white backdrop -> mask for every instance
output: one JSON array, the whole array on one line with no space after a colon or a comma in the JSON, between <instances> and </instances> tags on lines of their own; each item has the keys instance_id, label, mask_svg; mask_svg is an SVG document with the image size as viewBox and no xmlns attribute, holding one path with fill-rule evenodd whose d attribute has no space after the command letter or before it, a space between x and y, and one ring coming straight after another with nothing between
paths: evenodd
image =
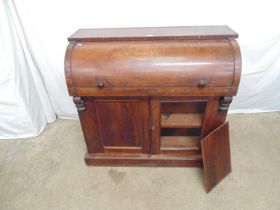
<instances>
[{"instance_id":1,"label":"white backdrop","mask_svg":"<svg viewBox=\"0 0 280 210\"><path fill-rule=\"evenodd\" d=\"M0 0L0 128L0 139L29 137L38 135L45 127L48 122L53 122L57 116L63 118L77 118L77 113L71 99L68 95L64 77L64 70L63 66L65 49L67 45L67 37L79 28L112 27L163 26L194 25L228 25L240 34L238 41L242 52L243 67L242 76L239 92L229 109L231 113L263 112L280 110L280 30L279 23L280 17L278 1L263 0L259 1L201 1L197 0L189 1L169 0L163 1L141 0L137 1L81 0L50 0L46 1L32 0Z\"/></svg>"}]
</instances>

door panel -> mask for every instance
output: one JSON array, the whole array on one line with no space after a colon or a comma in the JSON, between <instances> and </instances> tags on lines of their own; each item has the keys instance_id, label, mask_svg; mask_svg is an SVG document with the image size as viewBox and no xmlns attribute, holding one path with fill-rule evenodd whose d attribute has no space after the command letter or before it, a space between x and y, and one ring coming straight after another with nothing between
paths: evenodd
<instances>
[{"instance_id":1,"label":"door panel","mask_svg":"<svg viewBox=\"0 0 280 210\"><path fill-rule=\"evenodd\" d=\"M212 132L201 141L202 157L203 157L204 171L206 190L208 192L214 188L219 182L231 172L230 144L229 141L229 128L228 121L220 126Z\"/></svg>"},{"instance_id":2,"label":"door panel","mask_svg":"<svg viewBox=\"0 0 280 210\"><path fill-rule=\"evenodd\" d=\"M108 98L96 98L94 100L96 108L97 121L99 129L100 137L104 147L104 151L111 152L118 152L141 153L139 152L148 153L149 151L149 135L147 129L149 132L149 104L147 98L124 98L120 99Z\"/></svg>"},{"instance_id":3,"label":"door panel","mask_svg":"<svg viewBox=\"0 0 280 210\"><path fill-rule=\"evenodd\" d=\"M140 112L141 106L139 101L112 101L96 101L96 105L98 120L99 121L101 134L103 141L104 146L130 146L141 147L141 134L142 130L141 121L141 116Z\"/></svg>"}]
</instances>

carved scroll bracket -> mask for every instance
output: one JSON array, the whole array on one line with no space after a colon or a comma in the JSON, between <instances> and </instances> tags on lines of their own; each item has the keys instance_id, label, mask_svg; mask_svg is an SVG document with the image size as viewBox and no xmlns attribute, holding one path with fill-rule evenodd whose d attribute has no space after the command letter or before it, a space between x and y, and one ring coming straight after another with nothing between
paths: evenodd
<instances>
[{"instance_id":1,"label":"carved scroll bracket","mask_svg":"<svg viewBox=\"0 0 280 210\"><path fill-rule=\"evenodd\" d=\"M85 110L85 104L84 100L80 97L74 96L73 99L74 104L75 104L78 111L80 112Z\"/></svg>"},{"instance_id":2,"label":"carved scroll bracket","mask_svg":"<svg viewBox=\"0 0 280 210\"><path fill-rule=\"evenodd\" d=\"M234 97L230 96L225 96L220 99L219 107L219 111L224 112L228 111L230 105L232 101L232 98Z\"/></svg>"}]
</instances>

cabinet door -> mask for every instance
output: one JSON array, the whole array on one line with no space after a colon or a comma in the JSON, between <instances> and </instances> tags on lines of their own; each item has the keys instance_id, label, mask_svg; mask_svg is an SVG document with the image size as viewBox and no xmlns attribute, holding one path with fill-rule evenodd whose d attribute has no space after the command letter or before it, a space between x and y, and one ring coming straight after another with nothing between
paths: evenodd
<instances>
[{"instance_id":1,"label":"cabinet door","mask_svg":"<svg viewBox=\"0 0 280 210\"><path fill-rule=\"evenodd\" d=\"M92 123L93 129L97 135L96 144L92 146L93 152L116 153L150 153L149 134L149 127L150 111L148 98L142 97L121 97L100 97L98 98L90 98L86 100L86 109L89 108L92 113ZM101 148L100 150L96 150L93 148ZM88 139L89 143L92 140Z\"/></svg>"},{"instance_id":2,"label":"cabinet door","mask_svg":"<svg viewBox=\"0 0 280 210\"><path fill-rule=\"evenodd\" d=\"M201 142L202 155L203 159L204 171L206 190L208 193L212 189L225 177L231 172L230 144L229 141L229 129L228 122L223 124L216 129L204 138Z\"/></svg>"}]
</instances>

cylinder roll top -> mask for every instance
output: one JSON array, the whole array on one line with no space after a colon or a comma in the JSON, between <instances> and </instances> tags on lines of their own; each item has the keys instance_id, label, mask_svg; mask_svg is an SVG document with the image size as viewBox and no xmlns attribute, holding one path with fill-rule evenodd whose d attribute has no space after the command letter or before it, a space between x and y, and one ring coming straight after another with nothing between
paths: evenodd
<instances>
[{"instance_id":1,"label":"cylinder roll top","mask_svg":"<svg viewBox=\"0 0 280 210\"><path fill-rule=\"evenodd\" d=\"M240 54L238 46L234 39L227 39L223 38L215 39L207 39L203 39L155 40L151 41L147 40L126 40L116 41L112 40L100 41L96 40L92 41L72 41L68 46L65 59L65 70L67 82L70 94L78 90L86 89L92 91L93 95L98 94L98 91L110 95L110 92L119 91L123 89L130 90L137 90L141 91L146 90L147 94L158 88L176 88L182 91L182 88L192 88L202 92L211 88L220 88L219 91L230 92L230 87L235 87L238 82L239 77L237 73L240 60Z\"/></svg>"}]
</instances>

